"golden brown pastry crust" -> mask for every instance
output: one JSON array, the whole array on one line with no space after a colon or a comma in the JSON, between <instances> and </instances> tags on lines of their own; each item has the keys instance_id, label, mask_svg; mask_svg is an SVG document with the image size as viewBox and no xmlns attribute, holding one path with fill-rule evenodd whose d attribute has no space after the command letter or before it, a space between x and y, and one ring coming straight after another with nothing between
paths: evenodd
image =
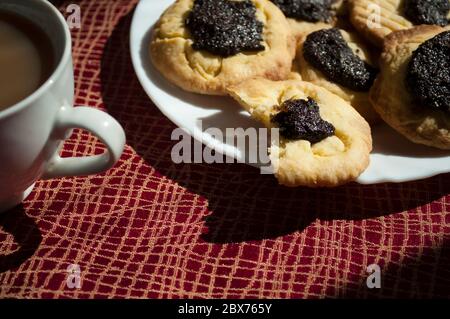
<instances>
[{"instance_id":1,"label":"golden brown pastry crust","mask_svg":"<svg viewBox=\"0 0 450 319\"><path fill-rule=\"evenodd\" d=\"M295 64L299 65L301 75L303 80L308 81L325 88L348 102L371 124L375 124L379 122L380 118L369 100L369 92L360 92L354 91L336 83L332 82L320 71L306 61L303 54L303 41L299 46L297 52L297 56ZM355 53L357 55L364 61L374 66L377 65L376 60L370 50L363 42L363 41L356 33L340 30L343 37Z\"/></svg>"},{"instance_id":2,"label":"golden brown pastry crust","mask_svg":"<svg viewBox=\"0 0 450 319\"><path fill-rule=\"evenodd\" d=\"M413 27L413 24L401 15L401 10L402 0L350 0L350 19L355 28L370 41L379 47L382 47L384 38L392 32L407 29ZM379 25L372 23L377 21L374 17L379 13Z\"/></svg>"},{"instance_id":3,"label":"golden brown pastry crust","mask_svg":"<svg viewBox=\"0 0 450 319\"><path fill-rule=\"evenodd\" d=\"M329 23L321 22L315 22L317 23L295 20L297 19L287 18L288 21L293 34L297 42L297 47L299 43L303 42L307 35L311 33L322 29L331 28L336 25L336 19L335 19Z\"/></svg>"},{"instance_id":4,"label":"golden brown pastry crust","mask_svg":"<svg viewBox=\"0 0 450 319\"><path fill-rule=\"evenodd\" d=\"M280 183L287 186L332 187L354 181L368 166L372 143L370 127L364 119L344 100L325 89L309 83L296 80L281 81L277 82L259 78L247 81L241 84L230 88L229 93L235 99L256 119L261 122L267 127L272 128L271 117L278 112L280 104L289 99L305 99L310 96L319 104L321 117L335 126L336 134L312 146L310 142L303 140L294 141L281 138L279 145L272 145L269 150L276 177Z\"/></svg>"},{"instance_id":5,"label":"golden brown pastry crust","mask_svg":"<svg viewBox=\"0 0 450 319\"><path fill-rule=\"evenodd\" d=\"M287 18L291 29L296 40L298 45L299 43L303 42L305 37L312 32L320 30L326 28L331 28L335 26L338 22L338 18L334 17L329 23L323 22L313 22L303 21L292 18ZM345 14L345 9L347 6L347 2L343 0L337 0L333 5L334 12L335 10L337 14Z\"/></svg>"},{"instance_id":6,"label":"golden brown pastry crust","mask_svg":"<svg viewBox=\"0 0 450 319\"><path fill-rule=\"evenodd\" d=\"M150 55L154 65L168 80L185 90L198 93L214 95L226 95L226 87L253 77L260 76L276 80L284 79L289 76L293 57L295 53L295 41L287 21L283 14L274 4L267 0L253 0L257 10L257 18L264 23L263 33L265 50L257 53L249 53L245 52L226 58L210 54L204 51L197 51L192 48L192 40L185 26L184 22L189 12L193 6L194 0L178 0L165 11L153 30L150 46Z\"/></svg>"},{"instance_id":7,"label":"golden brown pastry crust","mask_svg":"<svg viewBox=\"0 0 450 319\"><path fill-rule=\"evenodd\" d=\"M395 32L389 35L385 40L384 47L380 62L381 71L370 93L370 98L376 110L387 123L395 129L413 142L438 148L450 150L450 115L442 111L421 107L414 106L414 102L405 85L405 80L408 64L411 58L413 51L417 49L420 44L446 30L450 30L450 27L444 28L437 26L423 25L407 30Z\"/></svg>"}]
</instances>

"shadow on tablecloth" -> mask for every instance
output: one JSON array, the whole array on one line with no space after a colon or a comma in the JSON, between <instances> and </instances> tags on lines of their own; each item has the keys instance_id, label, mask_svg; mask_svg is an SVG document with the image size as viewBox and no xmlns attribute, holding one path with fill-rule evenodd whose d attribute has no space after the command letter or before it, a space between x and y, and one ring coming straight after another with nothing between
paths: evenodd
<instances>
[{"instance_id":1,"label":"shadow on tablecloth","mask_svg":"<svg viewBox=\"0 0 450 319\"><path fill-rule=\"evenodd\" d=\"M286 188L278 185L273 176L260 175L258 170L241 164L174 164L171 159L171 148L176 143L170 140L170 134L176 127L164 117L148 98L135 77L128 51L129 35L129 27L133 11L119 21L104 50L101 72L103 100L108 111L119 120L126 130L128 142L148 163L164 175L185 187L190 191L203 196L208 199L212 214L205 220L210 232L204 236L205 240L213 242L234 242L272 238L302 230L317 219L325 221L342 220L362 220L414 209L441 198L450 192L450 183L444 183L442 178L436 177L429 180L399 184L385 184L364 186L355 184L333 189Z\"/></svg>"},{"instance_id":2,"label":"shadow on tablecloth","mask_svg":"<svg viewBox=\"0 0 450 319\"><path fill-rule=\"evenodd\" d=\"M347 287L343 291L341 298L389 298L393 299L398 298L416 298L420 299L441 298L450 298L450 287L448 283L448 278L450 278L450 241L447 240L433 248L425 248L417 247L417 255L412 257L410 252L400 263L390 263L386 265L380 264L382 268L380 289L367 289L366 282L367 278L363 277L358 281L353 283L349 282Z\"/></svg>"},{"instance_id":3,"label":"shadow on tablecloth","mask_svg":"<svg viewBox=\"0 0 450 319\"><path fill-rule=\"evenodd\" d=\"M140 86L134 74L129 53L129 28L133 11L120 21L107 43L102 60L101 75L103 100L108 111L119 120L126 130L128 142L142 158L160 174L181 185L191 192L206 198L211 213L204 222L208 229L201 238L210 243L234 243L265 240L302 231L316 220L325 227L337 221L366 221L369 229L371 219L398 213L406 216L409 212L425 206L450 193L450 183L447 175L420 181L398 184L362 185L353 184L333 189L312 189L302 188L292 189L279 186L273 177L260 175L258 170L242 164L183 164L175 165L171 160L171 148L176 143L170 140L170 134L175 127L153 104ZM439 286L439 278L450 277L448 269L450 265L448 243L444 241L433 250L420 248L420 242L410 244L418 249L418 258L405 260L400 264L387 265L384 275L385 287L381 290L360 292L365 286L365 278L357 285L348 287L342 297L348 297L365 295L369 297L410 296L450 296L450 287L445 282ZM375 233L365 232L366 239L370 240L370 236L378 236L384 229L377 229ZM437 260L430 260L430 256L443 256ZM417 278L408 277L412 272ZM354 231L364 231L368 229L358 229Z\"/></svg>"},{"instance_id":4,"label":"shadow on tablecloth","mask_svg":"<svg viewBox=\"0 0 450 319\"><path fill-rule=\"evenodd\" d=\"M24 208L21 205L4 213L0 213L0 228L4 232L12 236L17 247L17 249L13 249L13 252L0 252L0 273L19 267L24 262L30 258L37 250L42 240L42 235L34 220L26 215Z\"/></svg>"}]
</instances>

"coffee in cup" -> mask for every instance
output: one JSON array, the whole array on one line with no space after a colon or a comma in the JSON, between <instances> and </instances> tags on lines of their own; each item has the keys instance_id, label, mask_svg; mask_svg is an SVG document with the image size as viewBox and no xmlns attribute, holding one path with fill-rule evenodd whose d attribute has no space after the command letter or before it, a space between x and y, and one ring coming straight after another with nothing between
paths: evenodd
<instances>
[{"instance_id":1,"label":"coffee in cup","mask_svg":"<svg viewBox=\"0 0 450 319\"><path fill-rule=\"evenodd\" d=\"M37 180L74 176L83 176L103 172L113 166L119 159L124 149L125 141L125 133L119 123L108 114L100 110L86 106L74 106L74 80L71 49L71 34L64 17L48 0L0 0L0 96L1 100L0 121L0 213L22 202L30 193ZM106 148L104 153L90 156L62 158L59 152L65 140L76 127L86 130L97 136Z\"/></svg>"},{"instance_id":2,"label":"coffee in cup","mask_svg":"<svg viewBox=\"0 0 450 319\"><path fill-rule=\"evenodd\" d=\"M51 42L45 32L36 25L25 18L18 15L4 11L0 11L0 111L14 105L28 96L38 89L48 78L52 72L55 64L53 50Z\"/></svg>"}]
</instances>

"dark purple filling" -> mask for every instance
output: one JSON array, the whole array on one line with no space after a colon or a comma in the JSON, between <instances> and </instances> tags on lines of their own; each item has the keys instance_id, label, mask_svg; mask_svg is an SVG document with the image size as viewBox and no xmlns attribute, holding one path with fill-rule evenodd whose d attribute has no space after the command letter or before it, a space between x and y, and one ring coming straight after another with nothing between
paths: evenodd
<instances>
[{"instance_id":1,"label":"dark purple filling","mask_svg":"<svg viewBox=\"0 0 450 319\"><path fill-rule=\"evenodd\" d=\"M281 10L287 17L310 22L329 22L334 14L332 10L332 6L333 0L271 0L274 4L278 6Z\"/></svg>"},{"instance_id":2,"label":"dark purple filling","mask_svg":"<svg viewBox=\"0 0 450 319\"><path fill-rule=\"evenodd\" d=\"M359 58L351 49L343 38L339 29L334 28L332 29L325 29L309 34L303 46L303 52L305 60L325 75L330 80L354 91L362 91L367 92L371 87L376 77L378 70Z\"/></svg>"},{"instance_id":3,"label":"dark purple filling","mask_svg":"<svg viewBox=\"0 0 450 319\"><path fill-rule=\"evenodd\" d=\"M415 104L433 109L445 111L450 114L450 30L439 34L420 45L413 53L409 63L406 78L406 85L410 94L415 98Z\"/></svg>"},{"instance_id":4,"label":"dark purple filling","mask_svg":"<svg viewBox=\"0 0 450 319\"><path fill-rule=\"evenodd\" d=\"M449 13L450 9L450 2L447 0L404 0L404 14L406 18L416 25L426 24L435 25L445 26L449 24L449 20L447 17Z\"/></svg>"},{"instance_id":5,"label":"dark purple filling","mask_svg":"<svg viewBox=\"0 0 450 319\"><path fill-rule=\"evenodd\" d=\"M191 34L194 41L193 46L194 50L204 50L216 55L226 57L231 56L243 51L260 51L266 49L262 43L263 39L262 33L264 24L256 19L256 9L254 5L250 0L240 1L218 0L195 0L194 5L185 22Z\"/></svg>"},{"instance_id":6,"label":"dark purple filling","mask_svg":"<svg viewBox=\"0 0 450 319\"><path fill-rule=\"evenodd\" d=\"M308 100L303 100L297 99L285 101L281 106L281 111L272 117L271 121L279 128L281 136L287 139L294 140L307 140L313 144L321 141L326 138L335 134L335 129L333 125L321 118L318 104L312 98L308 98Z\"/></svg>"}]
</instances>

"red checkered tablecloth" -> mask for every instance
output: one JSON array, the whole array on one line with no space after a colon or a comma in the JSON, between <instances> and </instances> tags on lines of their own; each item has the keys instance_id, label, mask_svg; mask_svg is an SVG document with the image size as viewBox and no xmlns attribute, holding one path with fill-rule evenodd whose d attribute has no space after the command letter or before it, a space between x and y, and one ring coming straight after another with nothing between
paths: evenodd
<instances>
[{"instance_id":1,"label":"red checkered tablecloth","mask_svg":"<svg viewBox=\"0 0 450 319\"><path fill-rule=\"evenodd\" d=\"M41 181L23 205L0 216L0 297L27 298L88 298L131 297L169 298L176 297L199 298L319 298L326 297L450 297L450 183L449 174L411 183L364 186L355 184L328 190L290 189L278 186L273 176L260 175L258 170L241 164L174 164L169 156L174 142L169 139L174 125L160 113L141 88L132 68L129 52L129 28L136 1L117 0L73 1L53 1L64 12L70 3L80 4L82 16L81 30L72 30L76 85L76 104L100 108L115 116L127 131L128 144L122 159L113 169L102 175ZM65 156L81 156L103 151L102 147L92 136L77 130L64 147ZM381 289L368 289L366 266L376 263L381 267ZM68 268L79 265L81 283L79 288L67 284Z\"/></svg>"}]
</instances>

